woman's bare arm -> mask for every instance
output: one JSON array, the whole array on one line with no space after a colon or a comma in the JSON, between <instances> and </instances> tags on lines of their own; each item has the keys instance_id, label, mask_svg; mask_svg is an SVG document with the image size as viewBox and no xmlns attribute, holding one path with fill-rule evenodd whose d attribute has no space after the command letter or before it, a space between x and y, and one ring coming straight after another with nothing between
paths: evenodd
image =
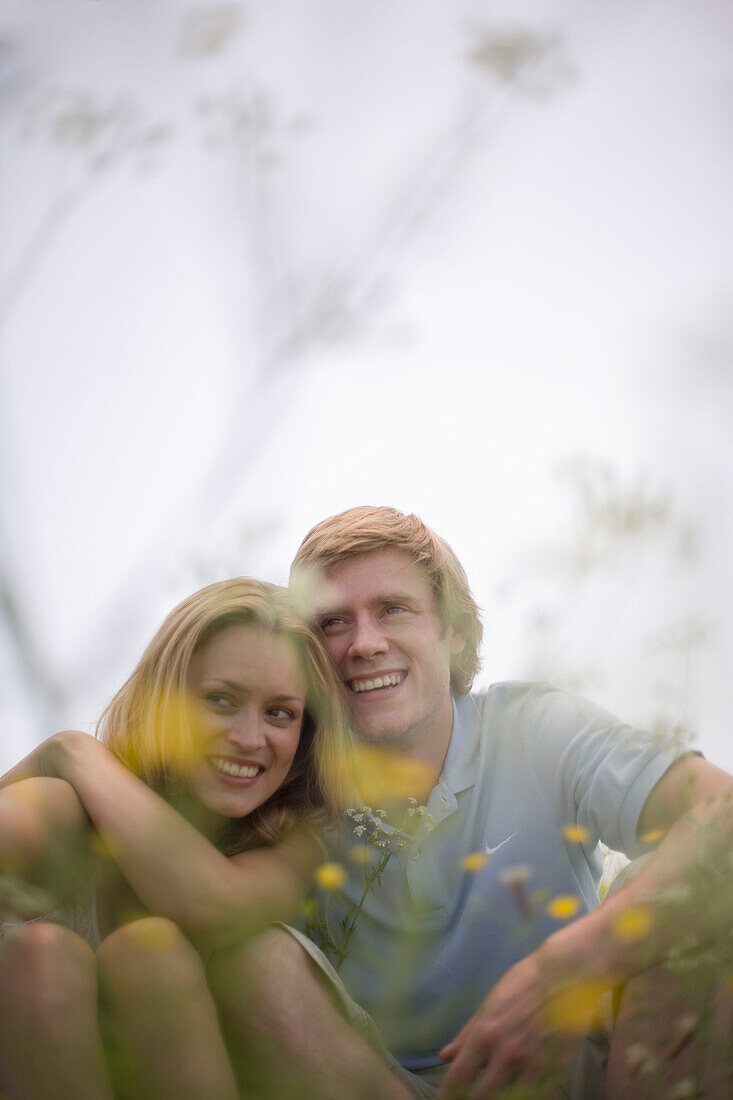
<instances>
[{"instance_id":1,"label":"woman's bare arm","mask_svg":"<svg viewBox=\"0 0 733 1100\"><path fill-rule=\"evenodd\" d=\"M24 779L0 791L0 902L6 914L14 918L27 919L67 902L77 887L89 878L90 870L89 844L90 821L72 785L58 778L39 777ZM22 890L22 882L39 889Z\"/></svg>"},{"instance_id":2,"label":"woman's bare arm","mask_svg":"<svg viewBox=\"0 0 733 1100\"><path fill-rule=\"evenodd\" d=\"M318 852L317 844L307 829L295 831L277 846L250 851L228 859L176 810L125 767L113 754L91 736L74 730L50 738L9 774L17 779L34 770L60 777L72 786L92 822L133 890L151 913L167 917L177 923L198 946L208 951L226 947L276 921L292 919L309 887Z\"/></svg>"}]
</instances>

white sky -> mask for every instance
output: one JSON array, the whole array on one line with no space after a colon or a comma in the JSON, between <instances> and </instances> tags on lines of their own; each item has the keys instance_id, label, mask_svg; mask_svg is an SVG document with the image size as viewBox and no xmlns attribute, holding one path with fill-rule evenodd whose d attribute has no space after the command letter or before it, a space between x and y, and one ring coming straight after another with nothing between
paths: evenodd
<instances>
[{"instance_id":1,"label":"white sky","mask_svg":"<svg viewBox=\"0 0 733 1100\"><path fill-rule=\"evenodd\" d=\"M299 540L313 521L356 503L389 503L419 513L455 545L488 622L484 681L541 675L576 686L634 722L689 725L712 760L733 769L733 743L728 735L733 618L728 579L731 539L732 269L731 0L705 5L688 0L538 0L521 5L473 0L265 0L184 8L178 1L10 0L3 13L5 47L0 124L3 318L2 419L4 566L33 646L64 691L50 717L19 672L6 637L0 640L5 737L1 767L45 733L44 721L88 727L170 605L201 583L240 571L282 581ZM530 33L545 49L509 85L470 58L490 41L526 45ZM593 523L584 522L578 486L583 475L610 487L612 507ZM98 136L75 147L60 120L76 102L90 103ZM94 154L110 157L90 173Z\"/></svg>"}]
</instances>

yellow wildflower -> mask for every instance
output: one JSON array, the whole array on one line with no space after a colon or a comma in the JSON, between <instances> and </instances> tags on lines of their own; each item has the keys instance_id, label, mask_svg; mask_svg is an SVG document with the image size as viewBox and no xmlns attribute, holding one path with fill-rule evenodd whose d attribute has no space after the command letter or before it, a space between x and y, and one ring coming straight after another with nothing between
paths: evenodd
<instances>
[{"instance_id":1,"label":"yellow wildflower","mask_svg":"<svg viewBox=\"0 0 733 1100\"><path fill-rule=\"evenodd\" d=\"M179 935L174 926L166 921L144 919L145 912L132 910L127 913L125 918L128 923L128 934L141 945L147 948L155 950L166 950L177 946Z\"/></svg>"},{"instance_id":2,"label":"yellow wildflower","mask_svg":"<svg viewBox=\"0 0 733 1100\"><path fill-rule=\"evenodd\" d=\"M349 857L352 862L359 866L364 866L369 862L370 854L365 844L362 843L352 846L349 851Z\"/></svg>"},{"instance_id":3,"label":"yellow wildflower","mask_svg":"<svg viewBox=\"0 0 733 1100\"><path fill-rule=\"evenodd\" d=\"M410 796L415 789L429 789L435 780L428 766L422 762L375 746L362 744L357 746L354 751L355 772L360 793L369 805L379 805L402 800Z\"/></svg>"},{"instance_id":4,"label":"yellow wildflower","mask_svg":"<svg viewBox=\"0 0 733 1100\"><path fill-rule=\"evenodd\" d=\"M562 1031L583 1036L603 1019L605 1004L604 995L608 988L608 983L599 979L589 979L575 982L556 993L547 1001L543 1008L543 1013L547 1026Z\"/></svg>"},{"instance_id":5,"label":"yellow wildflower","mask_svg":"<svg viewBox=\"0 0 733 1100\"><path fill-rule=\"evenodd\" d=\"M580 906L580 899L574 895L558 895L549 902L546 907L547 913L555 919L562 920L570 919L576 915Z\"/></svg>"},{"instance_id":6,"label":"yellow wildflower","mask_svg":"<svg viewBox=\"0 0 733 1100\"><path fill-rule=\"evenodd\" d=\"M327 862L319 866L315 872L315 878L318 885L322 888L329 891L336 890L342 886L346 878L346 872L341 864L334 862Z\"/></svg>"},{"instance_id":7,"label":"yellow wildflower","mask_svg":"<svg viewBox=\"0 0 733 1100\"><path fill-rule=\"evenodd\" d=\"M461 860L461 866L463 870L470 872L478 872L488 861L488 855L484 852L476 851L464 856Z\"/></svg>"},{"instance_id":8,"label":"yellow wildflower","mask_svg":"<svg viewBox=\"0 0 733 1100\"><path fill-rule=\"evenodd\" d=\"M316 918L317 914L317 906L315 902L311 897L302 901L300 908L300 914L307 920L312 920Z\"/></svg>"},{"instance_id":9,"label":"yellow wildflower","mask_svg":"<svg viewBox=\"0 0 733 1100\"><path fill-rule=\"evenodd\" d=\"M583 843L589 839L589 832L585 827L572 824L567 824L561 827L560 831L565 840L571 843L575 843L579 844Z\"/></svg>"},{"instance_id":10,"label":"yellow wildflower","mask_svg":"<svg viewBox=\"0 0 733 1100\"><path fill-rule=\"evenodd\" d=\"M90 835L89 844L92 852L97 856L103 858L114 858L118 851L119 847L114 837L109 834L102 832L94 832Z\"/></svg>"},{"instance_id":11,"label":"yellow wildflower","mask_svg":"<svg viewBox=\"0 0 733 1100\"><path fill-rule=\"evenodd\" d=\"M621 940L632 942L642 939L647 936L652 926L652 916L646 908L639 906L635 906L622 911L615 919L612 926L614 934Z\"/></svg>"},{"instance_id":12,"label":"yellow wildflower","mask_svg":"<svg viewBox=\"0 0 733 1100\"><path fill-rule=\"evenodd\" d=\"M647 832L641 836L642 841L649 844L655 844L662 840L665 835L665 830L661 828L656 828Z\"/></svg>"}]
</instances>

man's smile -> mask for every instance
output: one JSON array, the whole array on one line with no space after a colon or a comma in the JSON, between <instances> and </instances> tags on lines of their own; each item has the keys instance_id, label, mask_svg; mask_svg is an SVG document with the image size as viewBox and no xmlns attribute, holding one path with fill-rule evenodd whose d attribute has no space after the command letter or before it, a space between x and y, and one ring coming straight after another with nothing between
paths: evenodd
<instances>
[{"instance_id":1,"label":"man's smile","mask_svg":"<svg viewBox=\"0 0 733 1100\"><path fill-rule=\"evenodd\" d=\"M399 671L397 672L387 672L362 678L356 678L347 680L347 686L354 692L358 694L368 693L381 690L393 688L400 685L405 679L407 675L407 671Z\"/></svg>"}]
</instances>

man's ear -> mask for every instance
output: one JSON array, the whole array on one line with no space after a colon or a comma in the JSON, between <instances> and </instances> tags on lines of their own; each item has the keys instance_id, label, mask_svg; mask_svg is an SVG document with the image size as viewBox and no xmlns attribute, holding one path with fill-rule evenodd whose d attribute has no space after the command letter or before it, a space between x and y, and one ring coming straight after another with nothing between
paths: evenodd
<instances>
[{"instance_id":1,"label":"man's ear","mask_svg":"<svg viewBox=\"0 0 733 1100\"><path fill-rule=\"evenodd\" d=\"M462 634L453 628L450 628L450 648L452 654L456 655L460 653L465 649L466 643Z\"/></svg>"}]
</instances>

